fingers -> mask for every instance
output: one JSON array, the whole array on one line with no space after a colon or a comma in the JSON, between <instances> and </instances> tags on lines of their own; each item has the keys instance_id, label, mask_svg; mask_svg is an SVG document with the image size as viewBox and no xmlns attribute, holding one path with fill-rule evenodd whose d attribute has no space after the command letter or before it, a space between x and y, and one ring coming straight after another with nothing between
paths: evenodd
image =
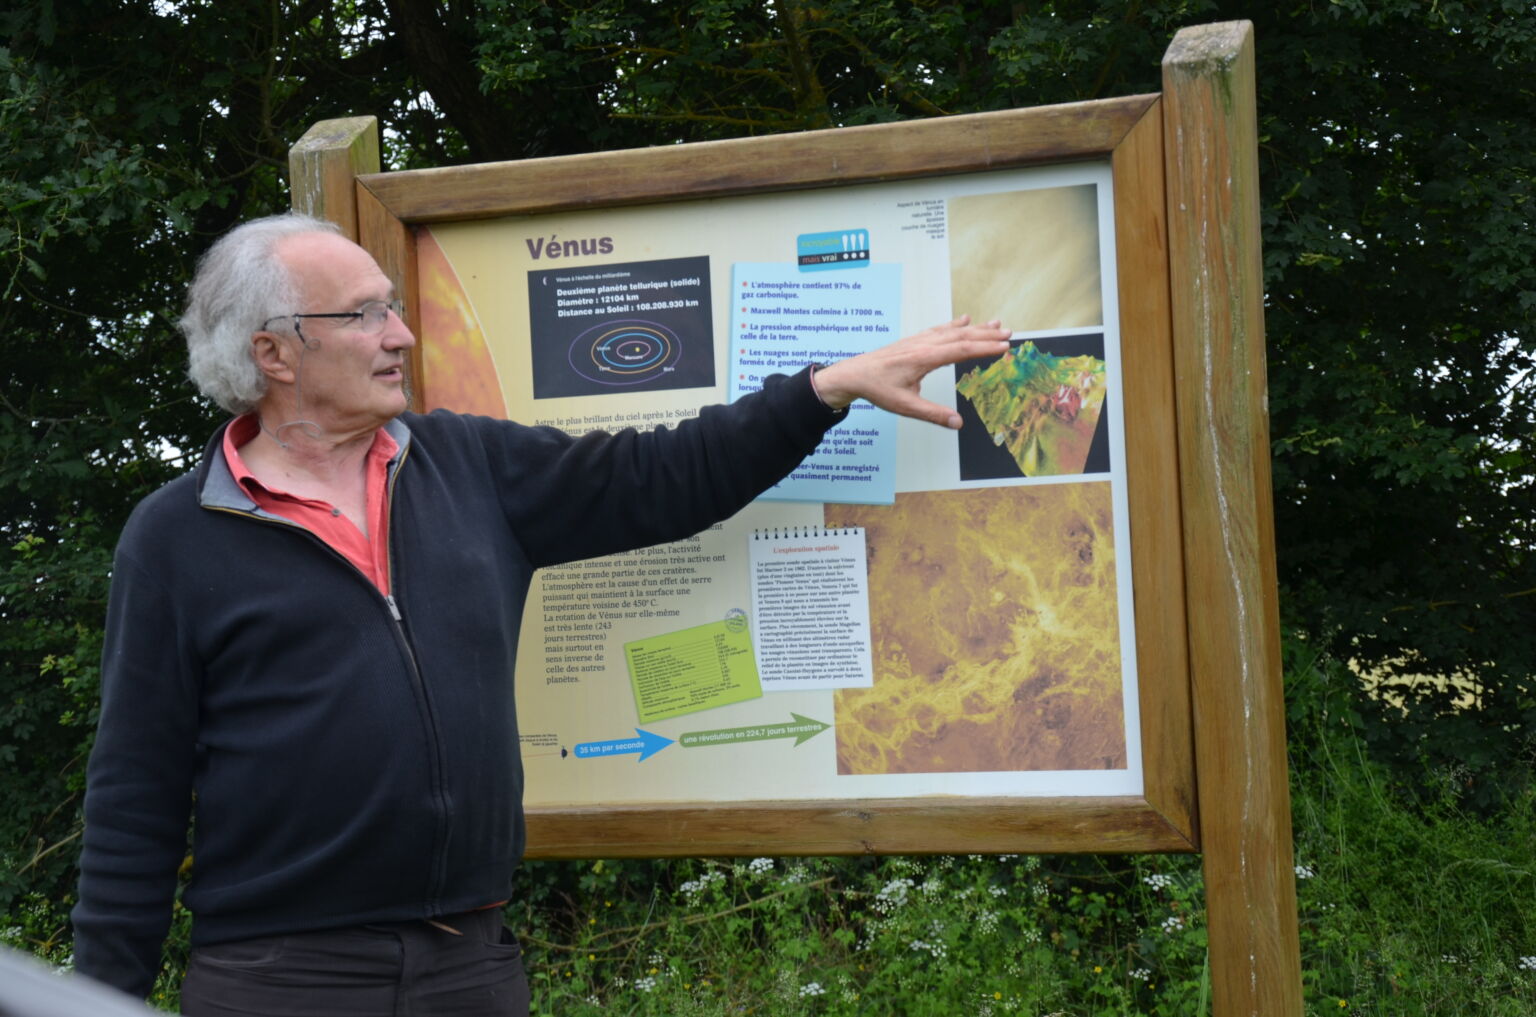
<instances>
[{"instance_id":1,"label":"fingers","mask_svg":"<svg viewBox=\"0 0 1536 1017\"><path fill-rule=\"evenodd\" d=\"M882 408L952 429L960 427L960 418L954 410L922 398L918 393L924 377L936 369L970 359L997 356L1008 351L1011 332L995 320L980 325L972 324L969 315L961 315L952 321L917 332L887 346L822 368L816 375L817 390L826 404L839 409L860 397Z\"/></svg>"},{"instance_id":2,"label":"fingers","mask_svg":"<svg viewBox=\"0 0 1536 1017\"><path fill-rule=\"evenodd\" d=\"M996 321L979 326L961 325L954 323L940 327L927 345L934 357L928 369L972 358L999 355L1008 351L1011 330L1004 328Z\"/></svg>"},{"instance_id":3,"label":"fingers","mask_svg":"<svg viewBox=\"0 0 1536 1017\"><path fill-rule=\"evenodd\" d=\"M962 422L959 414L954 409L930 401L903 390L898 390L890 394L890 398L880 400L876 405L897 414L924 421L953 430L959 430Z\"/></svg>"}]
</instances>

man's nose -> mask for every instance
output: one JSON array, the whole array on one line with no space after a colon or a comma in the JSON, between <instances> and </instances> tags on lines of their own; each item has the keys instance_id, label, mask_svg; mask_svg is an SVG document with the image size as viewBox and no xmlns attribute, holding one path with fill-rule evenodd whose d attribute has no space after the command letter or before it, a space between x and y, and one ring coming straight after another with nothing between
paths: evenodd
<instances>
[{"instance_id":1,"label":"man's nose","mask_svg":"<svg viewBox=\"0 0 1536 1017\"><path fill-rule=\"evenodd\" d=\"M393 308L389 308L383 331L383 341L386 348L396 349L409 348L415 345L416 338L404 320Z\"/></svg>"}]
</instances>

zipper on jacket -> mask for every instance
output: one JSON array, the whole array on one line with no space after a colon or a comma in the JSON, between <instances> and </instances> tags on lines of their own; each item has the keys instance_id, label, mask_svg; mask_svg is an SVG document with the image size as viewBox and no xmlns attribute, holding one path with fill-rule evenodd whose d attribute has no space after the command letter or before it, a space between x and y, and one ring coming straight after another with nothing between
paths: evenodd
<instances>
[{"instance_id":1,"label":"zipper on jacket","mask_svg":"<svg viewBox=\"0 0 1536 1017\"><path fill-rule=\"evenodd\" d=\"M453 811L447 794L441 736L411 638L404 622L403 615L393 594L381 591L354 565L307 527L280 517L270 517L226 506L202 504L203 509L239 516L253 522L288 527L305 535L323 550L345 564L382 598L390 614L401 643L410 678L420 697L431 750L429 775L433 797L438 807L439 819L434 841L425 906L429 916L441 911L441 895L446 881L447 841ZM407 444L390 476L386 491L390 523L386 537L391 589L396 585L397 575L392 536L395 531L393 501L398 476L410 449Z\"/></svg>"},{"instance_id":2,"label":"zipper on jacket","mask_svg":"<svg viewBox=\"0 0 1536 1017\"><path fill-rule=\"evenodd\" d=\"M437 724L436 714L418 664L413 643L397 602L391 592L384 597L406 649L412 673L422 700L432 755L430 773L434 795L439 809L439 822L435 834L425 906L429 917L441 912L441 898L447 879L447 845L454 811L447 787L446 771L447 767L443 752L443 740ZM386 551L391 588L395 587L398 577L394 549L396 528L394 513L395 490L404 462L410 451L408 444L401 452L399 460L388 477L386 500L389 509Z\"/></svg>"}]
</instances>

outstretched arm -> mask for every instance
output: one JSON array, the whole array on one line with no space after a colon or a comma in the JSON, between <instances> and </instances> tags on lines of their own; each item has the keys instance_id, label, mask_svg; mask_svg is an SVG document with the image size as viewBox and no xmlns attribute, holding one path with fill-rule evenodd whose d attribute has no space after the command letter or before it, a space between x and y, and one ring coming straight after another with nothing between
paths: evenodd
<instances>
[{"instance_id":1,"label":"outstretched arm","mask_svg":"<svg viewBox=\"0 0 1536 1017\"><path fill-rule=\"evenodd\" d=\"M954 410L922 398L918 393L922 379L934 369L971 358L1000 355L1008 350L1011 332L995 321L973 326L967 314L953 321L924 330L888 345L821 368L813 376L818 395L832 409L842 409L859 397L890 411L955 429L961 427L961 418Z\"/></svg>"}]
</instances>

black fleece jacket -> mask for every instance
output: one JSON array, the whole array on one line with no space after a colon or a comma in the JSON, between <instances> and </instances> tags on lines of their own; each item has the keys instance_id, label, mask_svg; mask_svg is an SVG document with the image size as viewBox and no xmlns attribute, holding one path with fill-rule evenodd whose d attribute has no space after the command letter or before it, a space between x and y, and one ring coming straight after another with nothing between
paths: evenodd
<instances>
[{"instance_id":1,"label":"black fleece jacket","mask_svg":"<svg viewBox=\"0 0 1536 1017\"><path fill-rule=\"evenodd\" d=\"M401 446L389 477L392 598L300 526L260 512L232 481L215 434L199 469L144 499L125 528L115 558L103 661L101 717L88 772L79 902L73 912L76 970L143 997L153 985L192 812L194 866L183 900L194 916L193 944L452 913L506 898L524 845L523 782L512 680L524 600L535 568L686 537L732 514L794 467L841 417L821 406L804 372L674 428L572 438L556 430L443 412L405 416L388 425Z\"/></svg>"}]
</instances>

